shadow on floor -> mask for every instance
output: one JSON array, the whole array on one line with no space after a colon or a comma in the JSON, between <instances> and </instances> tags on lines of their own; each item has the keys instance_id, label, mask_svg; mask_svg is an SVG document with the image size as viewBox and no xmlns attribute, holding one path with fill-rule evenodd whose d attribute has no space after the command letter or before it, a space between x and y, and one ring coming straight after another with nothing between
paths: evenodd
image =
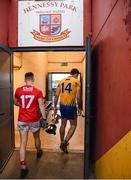
<instances>
[{"instance_id":1,"label":"shadow on floor","mask_svg":"<svg viewBox=\"0 0 131 180\"><path fill-rule=\"evenodd\" d=\"M65 154L61 152L44 152L43 155L40 160L37 160L35 151L28 151L27 154L27 161L29 169L29 173L26 178L41 179L83 179L84 160L84 156L83 153L73 153ZM2 173L0 174L0 178L13 179L11 178L17 179L20 177L19 161L19 151L15 151L9 161Z\"/></svg>"}]
</instances>

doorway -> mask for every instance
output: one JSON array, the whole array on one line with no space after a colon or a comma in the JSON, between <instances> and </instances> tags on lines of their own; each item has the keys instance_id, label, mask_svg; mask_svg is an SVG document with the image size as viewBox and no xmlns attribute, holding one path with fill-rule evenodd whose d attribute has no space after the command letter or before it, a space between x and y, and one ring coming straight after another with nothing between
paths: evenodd
<instances>
[{"instance_id":1,"label":"doorway","mask_svg":"<svg viewBox=\"0 0 131 180\"><path fill-rule=\"evenodd\" d=\"M86 79L85 84L86 88L83 90L85 97L86 101L82 103L86 103L84 104L85 112L85 125L84 142L84 168L83 166L84 174L84 178L89 178L89 176L91 172L91 168L90 156L91 154L89 150L90 148L90 128L90 111L91 105L87 110L87 105L90 105L90 95L89 95L91 91L91 80L90 82L91 72L90 70L91 66L91 42L90 38L87 38L86 43L87 44L86 49L86 53L88 53L88 60L87 58L87 54L84 58L86 59L85 68L86 71L85 76L86 74L85 81ZM38 52L46 52L50 50L50 51L62 51L66 49L66 51L69 50L70 52L70 48L60 48L56 47L55 50L53 50L55 49L51 47L49 48L20 48L12 49L14 53L15 52L27 52L31 51ZM20 64L16 64L16 65L14 68L14 69L19 70L23 65L21 59L22 61L22 57L20 53L16 58L16 60L19 56L20 60ZM77 48L72 48L74 52L75 51L85 51L85 48L79 47L75 47ZM38 70L35 65L33 66ZM44 68L45 69L46 69L45 65ZM39 71L37 71L38 73L39 75ZM39 81L42 82L44 82L43 81ZM43 84L41 83L40 83L41 85ZM26 70L27 71L28 67ZM41 65L40 67L42 67ZM43 80L45 81L47 80ZM24 72L23 73L24 75ZM19 81L18 82L19 84ZM86 89L86 92L85 90Z\"/></svg>"},{"instance_id":2,"label":"doorway","mask_svg":"<svg viewBox=\"0 0 131 180\"><path fill-rule=\"evenodd\" d=\"M34 73L35 77L35 83L34 85L39 88L44 92L44 95L48 101L53 101L53 94L52 90L56 87L59 81L63 78L68 76L71 69L75 67L79 69L81 76L83 88L82 87L83 91L85 88L85 82L84 84L85 78L85 73L84 75L85 67L85 53L84 51L74 52L75 51L69 52L62 51L60 52L24 52L14 53L14 66L14 91L15 91L17 87L22 86L24 83L24 76L25 72L31 71ZM69 149L70 152L79 152L84 153L84 122L85 118L81 116L78 116L78 126L75 133L70 142ZM57 127L56 136L48 134L43 130L41 130L41 137L42 147L44 150L59 151L60 140L59 133L59 128L61 123L60 119L58 125L57 123ZM14 107L15 129L15 145L17 149L19 146L19 134L16 123L17 122L18 112L18 108ZM34 150L34 144L33 137L31 133L29 133L29 137L27 146L29 150ZM48 84L47 86L46 79L48 79ZM83 93L83 98L85 98L84 91ZM68 122L67 126L69 127L69 123ZM83 102L85 101L84 99Z\"/></svg>"}]
</instances>

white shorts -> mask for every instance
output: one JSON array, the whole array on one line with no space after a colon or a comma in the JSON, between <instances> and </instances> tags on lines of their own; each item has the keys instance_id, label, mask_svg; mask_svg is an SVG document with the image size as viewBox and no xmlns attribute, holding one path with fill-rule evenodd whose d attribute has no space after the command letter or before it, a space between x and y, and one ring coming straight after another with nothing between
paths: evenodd
<instances>
[{"instance_id":1,"label":"white shorts","mask_svg":"<svg viewBox=\"0 0 131 180\"><path fill-rule=\"evenodd\" d=\"M19 129L20 130L28 132L29 130L33 133L37 132L40 128L40 121L32 122L26 122L18 121L17 125Z\"/></svg>"}]
</instances>

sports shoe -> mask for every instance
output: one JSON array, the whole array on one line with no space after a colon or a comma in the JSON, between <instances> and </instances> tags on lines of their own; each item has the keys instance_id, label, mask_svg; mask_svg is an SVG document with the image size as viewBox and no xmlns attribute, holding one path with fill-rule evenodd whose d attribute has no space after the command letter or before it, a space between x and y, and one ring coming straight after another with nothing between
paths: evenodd
<instances>
[{"instance_id":1,"label":"sports shoe","mask_svg":"<svg viewBox=\"0 0 131 180\"><path fill-rule=\"evenodd\" d=\"M64 142L60 144L60 148L63 152L67 154L68 152L67 147L69 143L66 143Z\"/></svg>"},{"instance_id":2,"label":"sports shoe","mask_svg":"<svg viewBox=\"0 0 131 180\"><path fill-rule=\"evenodd\" d=\"M67 147L69 144L69 142L67 142Z\"/></svg>"},{"instance_id":3,"label":"sports shoe","mask_svg":"<svg viewBox=\"0 0 131 180\"><path fill-rule=\"evenodd\" d=\"M43 154L43 152L41 148L38 152L37 150L37 159L41 158L41 157Z\"/></svg>"},{"instance_id":4,"label":"sports shoe","mask_svg":"<svg viewBox=\"0 0 131 180\"><path fill-rule=\"evenodd\" d=\"M21 169L21 173L20 177L23 178L25 178L29 171L27 167L26 169Z\"/></svg>"}]
</instances>

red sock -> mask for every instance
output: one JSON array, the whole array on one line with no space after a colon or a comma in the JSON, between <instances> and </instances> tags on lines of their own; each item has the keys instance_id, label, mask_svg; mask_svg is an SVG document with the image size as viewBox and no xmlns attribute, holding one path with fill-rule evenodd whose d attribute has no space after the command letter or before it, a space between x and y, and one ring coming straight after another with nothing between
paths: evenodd
<instances>
[{"instance_id":1,"label":"red sock","mask_svg":"<svg viewBox=\"0 0 131 180\"><path fill-rule=\"evenodd\" d=\"M24 160L25 161L20 161L20 164L22 169L26 169L26 161Z\"/></svg>"}]
</instances>

